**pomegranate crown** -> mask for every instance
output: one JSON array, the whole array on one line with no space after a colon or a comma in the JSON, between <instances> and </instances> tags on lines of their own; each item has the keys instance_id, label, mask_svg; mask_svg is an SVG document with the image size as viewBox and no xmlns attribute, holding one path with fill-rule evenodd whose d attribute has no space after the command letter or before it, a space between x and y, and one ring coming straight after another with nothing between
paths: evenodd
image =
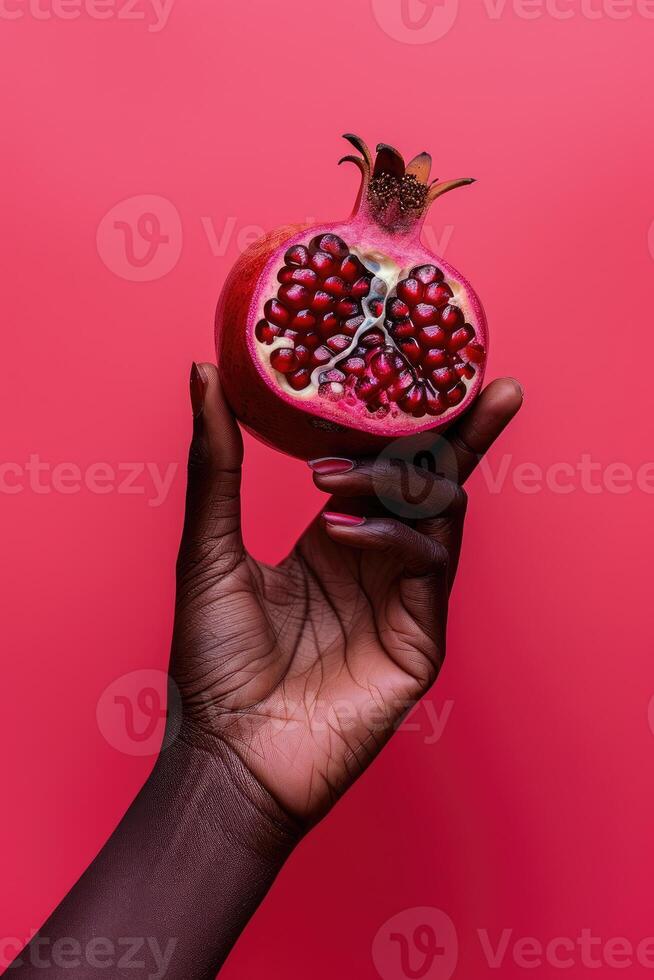
<instances>
[{"instance_id":1,"label":"pomegranate crown","mask_svg":"<svg viewBox=\"0 0 654 980\"><path fill-rule=\"evenodd\" d=\"M365 209L380 226L393 231L409 230L418 224L434 200L451 190L475 182L473 177L440 182L436 179L429 181L432 161L431 155L425 151L419 154L406 164L398 150L387 144L378 144L374 161L371 151L361 138L353 134L344 134L344 138L358 150L361 156L345 155L338 163L352 162L360 169L362 179L355 210Z\"/></svg>"}]
</instances>

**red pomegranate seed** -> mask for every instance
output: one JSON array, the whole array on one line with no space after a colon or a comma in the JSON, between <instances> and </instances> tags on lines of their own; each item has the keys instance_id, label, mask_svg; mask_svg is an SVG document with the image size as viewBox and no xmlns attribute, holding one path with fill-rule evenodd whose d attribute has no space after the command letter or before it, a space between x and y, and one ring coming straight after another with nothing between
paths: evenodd
<instances>
[{"instance_id":1,"label":"red pomegranate seed","mask_svg":"<svg viewBox=\"0 0 654 980\"><path fill-rule=\"evenodd\" d=\"M290 312L276 299L272 299L267 301L264 307L264 314L267 320L282 328L289 325L291 318Z\"/></svg>"},{"instance_id":2,"label":"red pomegranate seed","mask_svg":"<svg viewBox=\"0 0 654 980\"><path fill-rule=\"evenodd\" d=\"M443 275L442 271L432 264L426 264L421 266L416 267L410 271L410 277L417 279L420 282L426 286L443 279Z\"/></svg>"},{"instance_id":3,"label":"red pomegranate seed","mask_svg":"<svg viewBox=\"0 0 654 980\"><path fill-rule=\"evenodd\" d=\"M448 329L454 329L460 325L463 321L463 316L461 311L458 307L451 305L446 305L441 312L441 324Z\"/></svg>"},{"instance_id":4,"label":"red pomegranate seed","mask_svg":"<svg viewBox=\"0 0 654 980\"><path fill-rule=\"evenodd\" d=\"M439 394L435 394L428 386L426 389L426 412L431 416L438 416L443 414L447 406L444 400Z\"/></svg>"},{"instance_id":5,"label":"red pomegranate seed","mask_svg":"<svg viewBox=\"0 0 654 980\"><path fill-rule=\"evenodd\" d=\"M474 363L481 363L484 358L484 349L481 344L474 342L468 345L462 353L468 360Z\"/></svg>"},{"instance_id":6,"label":"red pomegranate seed","mask_svg":"<svg viewBox=\"0 0 654 980\"><path fill-rule=\"evenodd\" d=\"M389 303L388 314L391 319L395 321L408 318L410 310L406 303L398 297L396 297Z\"/></svg>"},{"instance_id":7,"label":"red pomegranate seed","mask_svg":"<svg viewBox=\"0 0 654 980\"><path fill-rule=\"evenodd\" d=\"M310 256L307 248L302 245L295 245L288 249L284 257L286 263L293 265L304 267L308 265Z\"/></svg>"},{"instance_id":8,"label":"red pomegranate seed","mask_svg":"<svg viewBox=\"0 0 654 980\"><path fill-rule=\"evenodd\" d=\"M468 324L463 327L455 330L450 337L447 343L447 346L450 351L455 352L465 347L469 340L474 336L474 332Z\"/></svg>"},{"instance_id":9,"label":"red pomegranate seed","mask_svg":"<svg viewBox=\"0 0 654 980\"><path fill-rule=\"evenodd\" d=\"M445 366L448 362L448 355L441 349L434 348L427 351L422 358L422 363L425 368L431 370Z\"/></svg>"},{"instance_id":10,"label":"red pomegranate seed","mask_svg":"<svg viewBox=\"0 0 654 980\"><path fill-rule=\"evenodd\" d=\"M326 338L335 333L340 331L340 320L334 311L325 314L320 323L318 328L322 336Z\"/></svg>"},{"instance_id":11,"label":"red pomegranate seed","mask_svg":"<svg viewBox=\"0 0 654 980\"><path fill-rule=\"evenodd\" d=\"M277 278L280 283L287 283L292 281L292 275L295 270L291 267L285 266L278 271Z\"/></svg>"},{"instance_id":12,"label":"red pomegranate seed","mask_svg":"<svg viewBox=\"0 0 654 980\"><path fill-rule=\"evenodd\" d=\"M423 303L419 303L414 308L412 312L411 317L415 325L419 327L426 327L434 325L439 322L439 313L436 307Z\"/></svg>"},{"instance_id":13,"label":"red pomegranate seed","mask_svg":"<svg viewBox=\"0 0 654 980\"><path fill-rule=\"evenodd\" d=\"M392 357L392 352L390 357L388 348L380 352L375 354L370 363L370 366L373 373L380 381L387 382L393 379L396 373Z\"/></svg>"},{"instance_id":14,"label":"red pomegranate seed","mask_svg":"<svg viewBox=\"0 0 654 980\"><path fill-rule=\"evenodd\" d=\"M429 349L443 347L446 340L446 334L440 326L434 325L421 328L418 334L417 338L420 344Z\"/></svg>"},{"instance_id":15,"label":"red pomegranate seed","mask_svg":"<svg viewBox=\"0 0 654 980\"><path fill-rule=\"evenodd\" d=\"M401 372L398 377L388 388L389 397L396 402L401 397L414 382L413 374L407 370Z\"/></svg>"},{"instance_id":16,"label":"red pomegranate seed","mask_svg":"<svg viewBox=\"0 0 654 980\"><path fill-rule=\"evenodd\" d=\"M446 393L445 398L449 406L453 407L459 404L465 396L466 392L466 386L460 382L452 388Z\"/></svg>"},{"instance_id":17,"label":"red pomegranate seed","mask_svg":"<svg viewBox=\"0 0 654 980\"><path fill-rule=\"evenodd\" d=\"M365 401L369 401L377 396L381 388L381 382L377 379L373 379L369 377L365 377L356 385L356 391L359 397Z\"/></svg>"},{"instance_id":18,"label":"red pomegranate seed","mask_svg":"<svg viewBox=\"0 0 654 980\"><path fill-rule=\"evenodd\" d=\"M385 340L384 335L378 329L373 329L368 331L359 339L359 343L364 347L368 348L383 345Z\"/></svg>"},{"instance_id":19,"label":"red pomegranate seed","mask_svg":"<svg viewBox=\"0 0 654 980\"><path fill-rule=\"evenodd\" d=\"M295 371L298 367L298 361L295 352L292 348L276 348L271 354L270 361L273 368L277 371L284 374L288 374Z\"/></svg>"},{"instance_id":20,"label":"red pomegranate seed","mask_svg":"<svg viewBox=\"0 0 654 980\"><path fill-rule=\"evenodd\" d=\"M347 255L343 260L341 264L339 273L345 281L352 283L360 277L361 277L365 270L364 269L361 262L353 255Z\"/></svg>"},{"instance_id":21,"label":"red pomegranate seed","mask_svg":"<svg viewBox=\"0 0 654 980\"><path fill-rule=\"evenodd\" d=\"M345 242L339 237L331 233L327 233L321 236L318 236L311 241L309 247L310 251L314 250L320 250L329 254L340 260L344 259L349 253L349 249Z\"/></svg>"},{"instance_id":22,"label":"red pomegranate seed","mask_svg":"<svg viewBox=\"0 0 654 980\"><path fill-rule=\"evenodd\" d=\"M311 355L309 350L306 346L302 345L296 345L295 349L295 353L297 358L298 364L302 367L306 365L309 361Z\"/></svg>"},{"instance_id":23,"label":"red pomegranate seed","mask_svg":"<svg viewBox=\"0 0 654 980\"><path fill-rule=\"evenodd\" d=\"M399 342L398 347L406 358L410 361L415 364L421 359L422 352L420 347L415 339L411 339Z\"/></svg>"},{"instance_id":24,"label":"red pomegranate seed","mask_svg":"<svg viewBox=\"0 0 654 980\"><path fill-rule=\"evenodd\" d=\"M313 331L309 331L304 335L303 340L304 343L308 348L313 349L317 347L320 343L320 339L317 333Z\"/></svg>"},{"instance_id":25,"label":"red pomegranate seed","mask_svg":"<svg viewBox=\"0 0 654 980\"><path fill-rule=\"evenodd\" d=\"M453 295L451 288L444 282L436 282L426 287L424 299L426 302L440 308L448 304Z\"/></svg>"},{"instance_id":26,"label":"red pomegranate seed","mask_svg":"<svg viewBox=\"0 0 654 980\"><path fill-rule=\"evenodd\" d=\"M281 328L262 319L257 324L255 330L255 337L261 342L268 344L272 343L273 339L281 333Z\"/></svg>"},{"instance_id":27,"label":"red pomegranate seed","mask_svg":"<svg viewBox=\"0 0 654 980\"><path fill-rule=\"evenodd\" d=\"M403 411L416 417L422 417L426 412L426 399L424 385L417 383L409 387L404 396L400 399L399 404Z\"/></svg>"},{"instance_id":28,"label":"red pomegranate seed","mask_svg":"<svg viewBox=\"0 0 654 980\"><path fill-rule=\"evenodd\" d=\"M295 283L300 284L313 291L316 289L319 283L319 279L315 271L309 268L298 268L293 270L292 269L291 281Z\"/></svg>"},{"instance_id":29,"label":"red pomegranate seed","mask_svg":"<svg viewBox=\"0 0 654 980\"><path fill-rule=\"evenodd\" d=\"M350 357L343 362L341 366L346 373L359 377L363 377L366 370L366 366L364 360L358 357Z\"/></svg>"},{"instance_id":30,"label":"red pomegranate seed","mask_svg":"<svg viewBox=\"0 0 654 980\"><path fill-rule=\"evenodd\" d=\"M299 336L299 332L290 328L285 329L283 332L283 336L291 340L296 341Z\"/></svg>"},{"instance_id":31,"label":"red pomegranate seed","mask_svg":"<svg viewBox=\"0 0 654 980\"><path fill-rule=\"evenodd\" d=\"M403 339L407 339L415 337L416 329L411 320L407 319L402 321L398 321L395 325L391 324L393 337L398 340Z\"/></svg>"},{"instance_id":32,"label":"red pomegranate seed","mask_svg":"<svg viewBox=\"0 0 654 980\"><path fill-rule=\"evenodd\" d=\"M285 284L281 285L278 291L279 300L288 306L295 310L306 308L311 298L311 294L305 286L293 283L294 284Z\"/></svg>"},{"instance_id":33,"label":"red pomegranate seed","mask_svg":"<svg viewBox=\"0 0 654 980\"><path fill-rule=\"evenodd\" d=\"M337 334L326 341L326 346L335 353L339 353L346 349L350 346L352 339L343 334Z\"/></svg>"},{"instance_id":34,"label":"red pomegranate seed","mask_svg":"<svg viewBox=\"0 0 654 980\"><path fill-rule=\"evenodd\" d=\"M449 367L442 368L433 370L431 374L431 379L435 387L440 390L447 390L453 386L457 381L456 373Z\"/></svg>"},{"instance_id":35,"label":"red pomegranate seed","mask_svg":"<svg viewBox=\"0 0 654 980\"><path fill-rule=\"evenodd\" d=\"M318 251L310 257L310 266L318 275L324 278L338 271L339 265L337 261L330 255L325 252Z\"/></svg>"},{"instance_id":36,"label":"red pomegranate seed","mask_svg":"<svg viewBox=\"0 0 654 980\"><path fill-rule=\"evenodd\" d=\"M316 326L317 320L316 316L308 309L304 309L299 311L293 318L290 324L291 328L302 331L312 329Z\"/></svg>"},{"instance_id":37,"label":"red pomegranate seed","mask_svg":"<svg viewBox=\"0 0 654 980\"><path fill-rule=\"evenodd\" d=\"M321 345L314 350L312 358L313 365L322 365L328 363L332 358L332 352L325 346Z\"/></svg>"},{"instance_id":38,"label":"red pomegranate seed","mask_svg":"<svg viewBox=\"0 0 654 980\"><path fill-rule=\"evenodd\" d=\"M411 307L420 302L423 296L424 288L422 284L415 278L408 278L399 282L397 286L397 295Z\"/></svg>"},{"instance_id":39,"label":"red pomegranate seed","mask_svg":"<svg viewBox=\"0 0 654 980\"><path fill-rule=\"evenodd\" d=\"M384 300L378 297L373 297L369 302L369 309L372 316L377 317L381 316L383 312L384 308Z\"/></svg>"},{"instance_id":40,"label":"red pomegranate seed","mask_svg":"<svg viewBox=\"0 0 654 980\"><path fill-rule=\"evenodd\" d=\"M324 291L335 297L342 297L346 295L347 289L345 282L339 276L330 276L323 282L323 287Z\"/></svg>"},{"instance_id":41,"label":"red pomegranate seed","mask_svg":"<svg viewBox=\"0 0 654 980\"><path fill-rule=\"evenodd\" d=\"M361 315L346 320L342 325L342 330L350 336L354 336L359 327L363 324L365 318Z\"/></svg>"},{"instance_id":42,"label":"red pomegranate seed","mask_svg":"<svg viewBox=\"0 0 654 980\"><path fill-rule=\"evenodd\" d=\"M336 368L332 368L330 371L324 372L320 375L319 380L321 383L332 382L342 383L346 377L343 372Z\"/></svg>"},{"instance_id":43,"label":"red pomegranate seed","mask_svg":"<svg viewBox=\"0 0 654 980\"><path fill-rule=\"evenodd\" d=\"M351 295L355 298L360 299L368 295L371 287L371 283L368 277L363 276L356 281L351 287Z\"/></svg>"},{"instance_id":44,"label":"red pomegranate seed","mask_svg":"<svg viewBox=\"0 0 654 980\"><path fill-rule=\"evenodd\" d=\"M355 301L349 298L345 298L338 301L335 308L335 311L340 318L347 319L356 316L360 311L359 304Z\"/></svg>"},{"instance_id":45,"label":"red pomegranate seed","mask_svg":"<svg viewBox=\"0 0 654 980\"><path fill-rule=\"evenodd\" d=\"M306 388L310 383L311 377L310 372L307 368L302 368L289 375L288 378L289 383L294 390L301 390Z\"/></svg>"},{"instance_id":46,"label":"red pomegranate seed","mask_svg":"<svg viewBox=\"0 0 654 980\"><path fill-rule=\"evenodd\" d=\"M333 382L328 382L320 385L318 390L320 395L333 401L338 401L343 395L343 386L341 383Z\"/></svg>"},{"instance_id":47,"label":"red pomegranate seed","mask_svg":"<svg viewBox=\"0 0 654 980\"><path fill-rule=\"evenodd\" d=\"M334 302L332 298L328 293L318 289L315 294L309 305L312 311L324 313L334 308Z\"/></svg>"},{"instance_id":48,"label":"red pomegranate seed","mask_svg":"<svg viewBox=\"0 0 654 980\"><path fill-rule=\"evenodd\" d=\"M476 371L474 367L470 364L461 362L456 364L454 369L459 378L465 378L469 380L473 378Z\"/></svg>"}]
</instances>

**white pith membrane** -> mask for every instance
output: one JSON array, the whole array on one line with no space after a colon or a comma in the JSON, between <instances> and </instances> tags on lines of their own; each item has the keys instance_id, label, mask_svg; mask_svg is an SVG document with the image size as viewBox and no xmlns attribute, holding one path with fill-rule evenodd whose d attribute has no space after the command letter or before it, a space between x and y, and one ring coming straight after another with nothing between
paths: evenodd
<instances>
[{"instance_id":1,"label":"white pith membrane","mask_svg":"<svg viewBox=\"0 0 654 980\"><path fill-rule=\"evenodd\" d=\"M288 249L277 273L277 296L264 297L255 332L257 350L263 367L279 388L298 402L311 400L317 408L343 409L345 422L356 423L356 411L369 420L445 418L465 400L486 355L477 340L473 313L465 291L457 281L446 279L439 268L426 263L401 267L384 254L350 245L329 231ZM276 370L270 359L276 350L294 351L297 347L305 361L289 371ZM339 267L325 276L312 264L317 252ZM352 258L362 265L355 279L346 280L337 273ZM294 282L290 275L310 270L318 275L318 285ZM424 302L426 290L436 290L439 285L449 292L434 305ZM330 293L331 303L325 311L312 306L316 292ZM284 291L304 284L306 306ZM365 276L371 283L367 295L352 295L352 290ZM418 292L416 300L398 296L398 287L406 293L408 280ZM316 324L303 329L298 327L297 317L315 316ZM428 367L421 364L426 355L436 359L439 350L443 363ZM338 313L340 304L357 304L357 310L347 315ZM331 279L340 281L342 292L336 295L326 287ZM457 321L453 326L444 326L442 319L444 309ZM425 328L442 339L432 345L426 340ZM358 375L342 370L344 363L357 364ZM379 369L390 364L395 374L389 379ZM321 353L321 364L311 365L313 351ZM427 323L413 322L420 312L427 315ZM372 345L370 331L378 331L381 338ZM395 316L395 311L409 305L405 315ZM325 316L331 316L328 327L323 325ZM403 352L412 349L413 359ZM377 356L385 353L385 364ZM421 352L417 360L416 343ZM293 260L302 255L304 262ZM363 358L365 370L358 363Z\"/></svg>"}]
</instances>

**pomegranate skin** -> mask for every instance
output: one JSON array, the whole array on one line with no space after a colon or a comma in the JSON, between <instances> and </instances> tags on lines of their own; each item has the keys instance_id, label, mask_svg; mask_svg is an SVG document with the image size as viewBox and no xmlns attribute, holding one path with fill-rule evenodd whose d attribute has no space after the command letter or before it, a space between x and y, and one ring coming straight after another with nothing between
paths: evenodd
<instances>
[{"instance_id":1,"label":"pomegranate skin","mask_svg":"<svg viewBox=\"0 0 654 980\"><path fill-rule=\"evenodd\" d=\"M376 454L396 438L442 431L469 406L481 387L487 350L486 322L481 304L467 281L447 263L430 253L420 242L420 229L426 208L408 216L390 205L380 214L366 193L372 174L365 175L354 215L345 222L285 226L265 235L239 257L223 287L216 314L216 339L219 371L225 396L243 427L269 446L301 459ZM325 339L325 327L334 312L316 314L321 339L284 328L306 295L318 300L315 294L279 282L314 282L312 273L290 280L295 264L287 265L288 254L316 252L318 241L351 251L344 259L342 250L332 261L346 263L352 280L353 263L361 262L373 290L382 282L384 312L376 321L371 317L372 301L359 299L368 286L362 279L352 286L326 269L318 288L332 291L319 297L343 315ZM312 354L308 339L333 357L324 374L315 366L310 384L308 367L287 379L271 368L270 353L280 344L298 349L306 358ZM419 331L426 315L430 319L430 310L423 302L408 309L396 292L424 300L426 288L439 308L430 320L443 318L447 326L447 345L442 351L429 350L430 337L444 334L438 327ZM360 365L365 346L377 331L385 335L368 361L381 377L344 377L352 365ZM275 299L276 289L281 304L270 322L262 321L264 307ZM443 357L456 366L458 373L428 370ZM255 337L256 324L265 323L268 348ZM368 318L345 317L358 300ZM451 377L449 390L443 390L442 379ZM329 256L319 250L318 258L329 264ZM415 273L425 281L416 285L410 273ZM338 391L334 400L324 393ZM436 272L439 281L428 285ZM346 294L339 303L339 289Z\"/></svg>"}]
</instances>

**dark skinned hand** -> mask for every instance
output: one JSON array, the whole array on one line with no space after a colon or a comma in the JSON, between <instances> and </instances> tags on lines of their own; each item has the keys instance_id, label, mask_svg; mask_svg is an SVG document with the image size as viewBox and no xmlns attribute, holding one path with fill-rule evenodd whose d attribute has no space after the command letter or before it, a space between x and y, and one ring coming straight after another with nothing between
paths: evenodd
<instances>
[{"instance_id":1,"label":"dark skinned hand","mask_svg":"<svg viewBox=\"0 0 654 980\"><path fill-rule=\"evenodd\" d=\"M240 489L243 448L240 431L222 395L215 366L206 364L194 368L190 384L195 416L189 467L187 510L178 566L178 586L172 669L184 706L184 736L211 751L225 743L236 752L252 775L289 815L306 827L318 820L378 753L408 709L433 683L443 662L448 601L460 550L466 505L463 483L521 406L522 390L513 379L494 380L444 437L435 439L430 450L436 465L417 469L404 449L399 463L387 451L378 457L355 459L345 473L319 473L331 464L317 463L313 475L317 487L332 497L287 558L275 567L256 561L244 548L241 534ZM408 486L419 487L419 506L406 505Z\"/></svg>"}]
</instances>

